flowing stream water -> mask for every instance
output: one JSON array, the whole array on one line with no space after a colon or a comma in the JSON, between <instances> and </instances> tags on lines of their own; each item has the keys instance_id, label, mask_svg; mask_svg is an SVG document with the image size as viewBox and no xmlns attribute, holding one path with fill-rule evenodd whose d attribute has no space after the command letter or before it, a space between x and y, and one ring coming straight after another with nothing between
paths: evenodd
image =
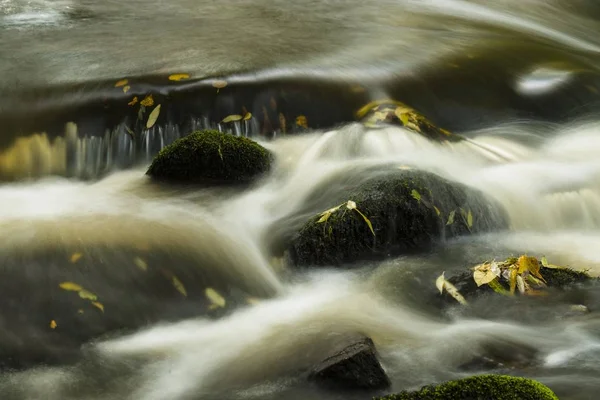
<instances>
[{"instance_id":1,"label":"flowing stream water","mask_svg":"<svg viewBox=\"0 0 600 400\"><path fill-rule=\"evenodd\" d=\"M223 289L234 287L253 301L238 306L219 318L189 317L183 303L169 303L174 318L89 343L76 365L38 366L0 373L0 392L2 399L151 399L366 399L373 394L326 392L308 383L301 372L313 365L341 338L356 333L372 337L395 392L473 374L462 367L490 347L535 352L536 363L508 372L537 379L551 387L561 399L594 399L600 386L600 288L596 286L529 301L517 301L488 297L477 300L467 310L458 306L444 312L434 307L436 277L445 271L447 276L488 259L527 253L600 275L600 100L600 7L593 1L408 1L226 1L118 2L0 0L0 121L10 121L1 128L0 176L9 179L0 185L0 269L7 274L23 273L29 286L14 281L0 286L24 302L52 280L53 258L77 252L88 268L102 268L127 283L104 288L123 308L136 301L136 286L129 280L133 257L201 272L198 280L180 278L190 293L194 284ZM168 122L144 133L138 148L119 125L94 129L93 122L48 135L26 130L30 119L47 121L47 109L68 109L79 102L111 95L100 82L183 71L199 77L226 76L230 84L294 78L362 82L370 100L398 93L385 82L419 81L426 90L408 93L443 121L466 116L460 132L469 140L451 144L437 144L399 127L372 129L348 120L301 135L254 136L277 156L271 174L247 188L207 188L157 185L143 175L152 156L160 148L186 133L183 125ZM510 215L510 231L456 239L428 253L366 263L353 268L293 272L282 264L276 241L293 235L310 216L334 206L332 199L346 186L373 178L372 166L415 167L475 187L499 201ZM12 346L19 337L39 338L37 345L51 347L37 331L48 330L30 310L17 327L0 318L0 347ZM192 127L210 126L200 109ZM473 59L482 61L464 71L461 66ZM253 134L253 129L238 126L237 134ZM583 303L589 312L573 311Z\"/></svg>"}]
</instances>

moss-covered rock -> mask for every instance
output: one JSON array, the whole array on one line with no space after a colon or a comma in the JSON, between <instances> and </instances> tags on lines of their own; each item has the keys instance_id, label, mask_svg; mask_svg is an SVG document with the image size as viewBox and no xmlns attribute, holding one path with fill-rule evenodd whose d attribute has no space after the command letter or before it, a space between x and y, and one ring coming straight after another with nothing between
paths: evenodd
<instances>
[{"instance_id":1,"label":"moss-covered rock","mask_svg":"<svg viewBox=\"0 0 600 400\"><path fill-rule=\"evenodd\" d=\"M531 379L501 375L481 375L458 380L446 382L435 386L427 386L418 391L412 392L403 392L383 397L379 400L494 400L558 400L558 397L546 386L536 381Z\"/></svg>"},{"instance_id":2,"label":"moss-covered rock","mask_svg":"<svg viewBox=\"0 0 600 400\"><path fill-rule=\"evenodd\" d=\"M447 141L455 142L464 140L463 136L453 134L446 130L436 126L425 117L415 110L403 103L393 100L381 100L368 103L356 112L356 116L368 127L375 127L387 125L397 125L402 126L431 140L442 142Z\"/></svg>"},{"instance_id":3,"label":"moss-covered rock","mask_svg":"<svg viewBox=\"0 0 600 400\"><path fill-rule=\"evenodd\" d=\"M197 183L246 183L269 171L273 156L264 148L257 143L249 139L219 132L214 130L204 130L195 132L174 142L160 151L148 169L147 174L154 178L176 182Z\"/></svg>"},{"instance_id":4,"label":"moss-covered rock","mask_svg":"<svg viewBox=\"0 0 600 400\"><path fill-rule=\"evenodd\" d=\"M340 196L345 196L345 201L337 208L311 218L292 241L288 249L288 259L292 265L338 265L361 260L380 259L387 256L408 253L429 248L434 243L457 236L502 229L508 227L508 219L502 207L479 191L458 183L448 181L434 174L411 169L395 169L353 188L349 188ZM355 205L356 209L347 208Z\"/></svg>"}]
</instances>

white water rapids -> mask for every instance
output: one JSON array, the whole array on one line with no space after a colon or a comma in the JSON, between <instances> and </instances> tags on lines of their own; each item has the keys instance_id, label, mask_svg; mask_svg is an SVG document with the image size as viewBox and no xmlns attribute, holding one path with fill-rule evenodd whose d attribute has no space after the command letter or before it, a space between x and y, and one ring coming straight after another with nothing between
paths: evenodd
<instances>
[{"instance_id":1,"label":"white water rapids","mask_svg":"<svg viewBox=\"0 0 600 400\"><path fill-rule=\"evenodd\" d=\"M136 399L281 398L324 398L294 378L296 371L320 360L328 343L340 335L357 332L373 337L396 389L411 388L431 382L460 376L457 366L465 362L484 344L507 341L535 347L541 354L541 365L524 373L550 385L567 399L584 399L592 393L600 355L599 323L595 313L563 319L571 304L559 302L539 313L550 313L547 319L528 322L525 315L538 312L528 307L491 311L490 320L459 316L449 321L430 315L402 280L418 272L422 291L435 293L434 280L444 270L458 270L489 256L525 252L532 255L545 255L554 262L600 272L600 167L596 155L600 149L600 125L593 122L546 130L544 136L524 123L481 132L472 143L438 145L396 127L369 131L357 124L327 132L265 143L279 159L274 173L248 191L225 194L207 188L168 193L149 182L140 169L118 172L96 183L82 183L54 178L34 183L20 183L0 186L0 221L3 252L32 245L28 238L42 238L55 247L67 246L74 240L89 248L98 243L126 243L144 238L154 246L176 246L181 251L215 251L215 257L228 257L231 278L275 291L275 297L240 309L218 321L198 319L162 325L97 345L99 361L93 367L39 369L4 376L0 381L3 398L86 399ZM268 261L264 239L270 234L299 228L295 226L277 227L277 222L293 214L307 215L328 208L327 195L315 199L314 189L324 182L356 176L368 166L391 163L416 167L477 187L500 201L509 212L513 226L510 232L460 240L432 255L405 257L385 262L378 267L345 272L321 271L282 281ZM113 371L115 360L137 366L120 376ZM505 132L533 138L530 144L517 144ZM499 161L481 148L509 156ZM512 322L511 312L524 314ZM122 218L133 222L116 225Z\"/></svg>"}]
</instances>

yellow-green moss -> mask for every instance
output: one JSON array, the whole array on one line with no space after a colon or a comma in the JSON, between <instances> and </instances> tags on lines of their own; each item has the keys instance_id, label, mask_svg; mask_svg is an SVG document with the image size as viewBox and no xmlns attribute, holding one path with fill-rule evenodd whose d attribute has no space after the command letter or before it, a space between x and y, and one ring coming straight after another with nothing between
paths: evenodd
<instances>
[{"instance_id":1,"label":"yellow-green moss","mask_svg":"<svg viewBox=\"0 0 600 400\"><path fill-rule=\"evenodd\" d=\"M427 386L418 391L412 392L403 392L379 398L379 400L558 400L558 397L546 386L534 380L530 379L500 375L481 375L453 381L446 382L435 386Z\"/></svg>"},{"instance_id":2,"label":"yellow-green moss","mask_svg":"<svg viewBox=\"0 0 600 400\"><path fill-rule=\"evenodd\" d=\"M153 161L147 172L153 178L178 182L199 182L212 183L247 182L266 172L270 169L272 157L268 151L257 143L249 139L219 132L214 130L204 130L195 132L174 142L160 151Z\"/></svg>"}]
</instances>

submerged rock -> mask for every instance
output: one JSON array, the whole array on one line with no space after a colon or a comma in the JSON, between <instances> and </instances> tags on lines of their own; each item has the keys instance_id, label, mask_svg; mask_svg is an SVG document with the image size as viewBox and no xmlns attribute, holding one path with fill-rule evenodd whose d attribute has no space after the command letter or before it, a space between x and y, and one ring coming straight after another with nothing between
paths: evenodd
<instances>
[{"instance_id":1,"label":"submerged rock","mask_svg":"<svg viewBox=\"0 0 600 400\"><path fill-rule=\"evenodd\" d=\"M508 218L502 207L479 191L455 182L451 182L431 173L408 169L396 169L346 191L346 202L311 218L291 242L288 251L288 258L291 264L300 266L317 265L336 265L369 259L380 259L385 257L427 249L435 243L451 237L508 228Z\"/></svg>"},{"instance_id":2,"label":"submerged rock","mask_svg":"<svg viewBox=\"0 0 600 400\"><path fill-rule=\"evenodd\" d=\"M458 380L446 382L438 385L427 386L418 391L410 392L405 391L380 398L379 400L474 400L474 399L485 400L558 400L558 397L546 386L536 381L531 379L501 375L481 375Z\"/></svg>"},{"instance_id":3,"label":"submerged rock","mask_svg":"<svg viewBox=\"0 0 600 400\"><path fill-rule=\"evenodd\" d=\"M257 143L249 139L219 132L214 130L204 130L195 132L177 141L161 150L148 169L147 174L154 178L173 182L218 184L223 183L247 183L269 171L273 156L264 148Z\"/></svg>"},{"instance_id":4,"label":"submerged rock","mask_svg":"<svg viewBox=\"0 0 600 400\"><path fill-rule=\"evenodd\" d=\"M447 141L455 142L465 140L462 136L451 133L444 129L437 127L426 118L418 112L405 104L394 100L382 100L369 103L357 111L356 115L366 127L375 127L385 125L399 125L419 134L431 140L442 142Z\"/></svg>"},{"instance_id":5,"label":"submerged rock","mask_svg":"<svg viewBox=\"0 0 600 400\"><path fill-rule=\"evenodd\" d=\"M336 389L383 389L390 386L390 381L377 358L375 347L371 339L365 338L346 347L338 353L328 358L314 368L310 374L309 379L314 381L322 387Z\"/></svg>"}]
</instances>

